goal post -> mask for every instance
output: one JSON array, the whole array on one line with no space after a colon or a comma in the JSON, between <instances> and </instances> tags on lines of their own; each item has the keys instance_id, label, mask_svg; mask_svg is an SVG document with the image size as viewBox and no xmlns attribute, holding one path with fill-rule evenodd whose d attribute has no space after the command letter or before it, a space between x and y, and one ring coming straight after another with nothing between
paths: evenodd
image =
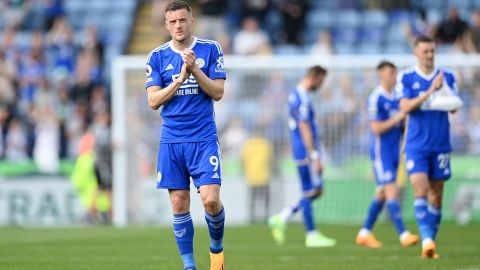
<instances>
[{"instance_id":1,"label":"goal post","mask_svg":"<svg viewBox=\"0 0 480 270\"><path fill-rule=\"evenodd\" d=\"M295 169L290 156L286 101L287 94L296 84L309 66L320 64L328 69L328 76L324 88L314 97L315 109L319 115L319 125L325 162L326 196L315 205L315 211L321 212L317 221L331 223L358 223L363 219L368 201L373 197L373 179L368 153L369 130L365 107L367 96L377 83L375 67L382 60L390 60L400 69L415 64L415 58L411 55L345 55L320 57L306 56L225 56L227 75L224 98L215 104L216 117L223 157L223 177L222 198L226 206L236 209L228 213L230 222L237 224L248 223L250 214L248 206L249 189L243 178L240 151L244 140L251 134L262 133L275 148L273 176L271 182L272 199L270 211L274 212L286 204L295 201L299 195ZM112 138L114 146L113 169L113 222L115 226L155 224L169 224L170 207L166 193L155 190L156 177L155 172L161 121L157 111L152 111L147 105L144 85L146 56L120 56L112 62ZM460 195L469 190L468 185L480 189L479 184L471 180L473 175L456 166L455 159L464 164L475 161L469 148L470 144L456 137L455 129L469 119L470 106L479 106L465 101L465 107L452 117L452 134L455 138L453 147L457 149L452 165L454 178L447 186L445 199L447 207L444 217L451 220L455 218L453 206ZM480 55L436 55L436 65L454 70L457 74L462 97L472 97L480 79ZM407 202L404 213L411 214L411 204ZM197 216L201 216L200 207L194 206Z\"/></svg>"}]
</instances>

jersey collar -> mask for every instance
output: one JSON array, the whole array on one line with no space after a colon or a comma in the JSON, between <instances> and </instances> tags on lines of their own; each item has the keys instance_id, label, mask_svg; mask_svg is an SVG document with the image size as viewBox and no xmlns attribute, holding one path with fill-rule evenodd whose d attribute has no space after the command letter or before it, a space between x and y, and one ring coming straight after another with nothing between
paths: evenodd
<instances>
[{"instance_id":1,"label":"jersey collar","mask_svg":"<svg viewBox=\"0 0 480 270\"><path fill-rule=\"evenodd\" d=\"M173 51L180 54L181 52L181 51L175 48L173 44L173 42L171 39L169 42L169 45L172 51ZM197 37L193 36L193 40L191 44L188 49L192 50L194 46L195 46L197 42Z\"/></svg>"},{"instance_id":2,"label":"jersey collar","mask_svg":"<svg viewBox=\"0 0 480 270\"><path fill-rule=\"evenodd\" d=\"M392 93L390 93L384 89L380 84L377 88L377 89L381 95L382 95L386 98L390 100L394 100L395 98L395 94L393 90Z\"/></svg>"},{"instance_id":3,"label":"jersey collar","mask_svg":"<svg viewBox=\"0 0 480 270\"><path fill-rule=\"evenodd\" d=\"M422 78L428 81L432 80L435 75L437 74L438 68L435 68L430 74L426 74L422 72L418 65L415 65L415 72Z\"/></svg>"}]
</instances>

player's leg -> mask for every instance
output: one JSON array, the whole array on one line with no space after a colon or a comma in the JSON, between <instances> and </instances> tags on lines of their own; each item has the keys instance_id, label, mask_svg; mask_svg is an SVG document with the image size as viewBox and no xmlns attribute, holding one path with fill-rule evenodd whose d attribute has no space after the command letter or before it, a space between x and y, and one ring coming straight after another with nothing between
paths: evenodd
<instances>
[{"instance_id":1,"label":"player's leg","mask_svg":"<svg viewBox=\"0 0 480 270\"><path fill-rule=\"evenodd\" d=\"M166 144L160 144L159 151L157 169L157 188L162 189L168 189L173 213L172 223L177 245L184 265L184 269L196 269L194 258L193 245L194 229L189 210L190 203L189 176L183 157L183 152L181 148L181 144Z\"/></svg>"},{"instance_id":2,"label":"player's leg","mask_svg":"<svg viewBox=\"0 0 480 270\"><path fill-rule=\"evenodd\" d=\"M385 200L385 194L384 187L380 186L376 189L374 198L370 204L368 210L367 215L362 228L358 233L356 238L356 242L358 245L375 248L381 247L382 243L378 241L375 237L372 232L373 227L380 213L383 208Z\"/></svg>"},{"instance_id":3,"label":"player's leg","mask_svg":"<svg viewBox=\"0 0 480 270\"><path fill-rule=\"evenodd\" d=\"M219 270L224 269L223 238L224 236L225 211L220 199L221 171L220 150L218 142L214 141L208 141L206 142L190 143L186 145L184 149L188 156L187 161L187 165L193 181L200 194L205 211L205 219L209 230L210 238L210 248L211 270Z\"/></svg>"},{"instance_id":4,"label":"player's leg","mask_svg":"<svg viewBox=\"0 0 480 270\"><path fill-rule=\"evenodd\" d=\"M429 192L428 196L429 202L428 210L427 214L429 222L433 229L433 239L435 240L437 235L442 215L441 208L442 210L442 200L443 196L444 180L434 180L430 182Z\"/></svg>"},{"instance_id":5,"label":"player's leg","mask_svg":"<svg viewBox=\"0 0 480 270\"><path fill-rule=\"evenodd\" d=\"M172 208L173 214L173 220L172 218L174 233L176 240L177 246L184 264L184 269L196 269L194 258L193 246L194 228L192 220L190 214L189 210L190 202L190 194L189 190L169 190L170 200Z\"/></svg>"},{"instance_id":6,"label":"player's leg","mask_svg":"<svg viewBox=\"0 0 480 270\"><path fill-rule=\"evenodd\" d=\"M429 199L428 212L428 219L430 224L433 229L433 239L435 240L441 220L442 206L443 189L445 181L451 177L450 160L450 153L433 153L430 160L433 172L431 176L432 180L430 183L428 198Z\"/></svg>"},{"instance_id":7,"label":"player's leg","mask_svg":"<svg viewBox=\"0 0 480 270\"><path fill-rule=\"evenodd\" d=\"M419 237L416 235L410 233L405 227L402 216L401 210L400 203L398 199L398 190L397 186L395 182L385 185L385 190L386 204L390 219L394 225L397 232L399 236L400 243L405 247L411 246L415 244L419 241Z\"/></svg>"},{"instance_id":8,"label":"player's leg","mask_svg":"<svg viewBox=\"0 0 480 270\"><path fill-rule=\"evenodd\" d=\"M298 166L302 187L303 197L299 204L301 209L302 208L304 225L306 230L306 247L330 247L336 245L336 240L328 237L319 232L319 231L315 226L313 210L313 202L323 194L323 178L315 171L311 165Z\"/></svg>"}]
</instances>

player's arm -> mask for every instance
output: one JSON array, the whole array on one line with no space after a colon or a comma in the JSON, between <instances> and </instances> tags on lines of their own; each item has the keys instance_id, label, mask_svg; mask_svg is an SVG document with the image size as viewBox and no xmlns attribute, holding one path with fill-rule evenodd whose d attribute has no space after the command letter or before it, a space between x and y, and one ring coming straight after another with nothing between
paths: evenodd
<instances>
[{"instance_id":1,"label":"player's arm","mask_svg":"<svg viewBox=\"0 0 480 270\"><path fill-rule=\"evenodd\" d=\"M406 113L402 111L401 111L388 119L383 121L379 121L375 120L370 122L370 127L372 131L375 135L380 135L386 132L391 129L399 123L405 119Z\"/></svg>"},{"instance_id":2,"label":"player's arm","mask_svg":"<svg viewBox=\"0 0 480 270\"><path fill-rule=\"evenodd\" d=\"M192 74L196 80L202 90L213 99L216 101L220 100L223 96L224 92L224 79L211 79L195 64L196 57L195 53L191 50L184 50L182 53L182 58L186 64L187 68Z\"/></svg>"},{"instance_id":3,"label":"player's arm","mask_svg":"<svg viewBox=\"0 0 480 270\"><path fill-rule=\"evenodd\" d=\"M157 110L161 106L168 102L174 96L176 92L183 83L190 75L190 74L187 70L185 63L182 67L181 73L178 78L173 81L173 82L163 89L159 86L151 86L147 88L147 92L148 98L147 96L149 106L154 110Z\"/></svg>"},{"instance_id":4,"label":"player's arm","mask_svg":"<svg viewBox=\"0 0 480 270\"><path fill-rule=\"evenodd\" d=\"M314 165L317 172L320 173L323 171L323 166L320 160L320 157L318 152L315 148L312 129L309 123L305 121L300 121L299 120L298 125L302 140L306 149L308 153L308 156L313 163L314 161Z\"/></svg>"},{"instance_id":5,"label":"player's arm","mask_svg":"<svg viewBox=\"0 0 480 270\"><path fill-rule=\"evenodd\" d=\"M417 97L413 98L402 98L400 101L400 106L401 110L407 113L411 112L419 108L425 100L426 101L433 93L433 92L441 88L442 86L443 81L444 77L443 72L440 72L435 78L432 83L429 89L428 90Z\"/></svg>"}]
</instances>

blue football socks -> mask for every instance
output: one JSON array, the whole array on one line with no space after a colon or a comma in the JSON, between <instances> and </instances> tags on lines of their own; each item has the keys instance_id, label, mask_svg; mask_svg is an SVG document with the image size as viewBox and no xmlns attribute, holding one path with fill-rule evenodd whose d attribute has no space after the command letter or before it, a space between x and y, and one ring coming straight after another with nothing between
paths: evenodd
<instances>
[{"instance_id":1,"label":"blue football socks","mask_svg":"<svg viewBox=\"0 0 480 270\"><path fill-rule=\"evenodd\" d=\"M314 231L315 229L313 214L312 207L312 200L309 198L303 198L300 203L300 207L301 207L303 211L304 223L307 232Z\"/></svg>"},{"instance_id":2,"label":"blue football socks","mask_svg":"<svg viewBox=\"0 0 480 270\"><path fill-rule=\"evenodd\" d=\"M182 259L184 264L184 269L196 269L194 258L193 248L193 244L194 230L193 223L189 212L184 214L174 214L173 219L173 227L177 245Z\"/></svg>"},{"instance_id":3,"label":"blue football socks","mask_svg":"<svg viewBox=\"0 0 480 270\"><path fill-rule=\"evenodd\" d=\"M223 241L224 231L225 213L223 207L217 214L213 215L209 214L210 213L205 212L205 219L207 223L211 240L210 249L211 252L217 254L223 251Z\"/></svg>"},{"instance_id":4,"label":"blue football socks","mask_svg":"<svg viewBox=\"0 0 480 270\"><path fill-rule=\"evenodd\" d=\"M403 221L400 206L400 204L398 200L388 200L386 204L390 218L395 227L398 234L400 235L406 231Z\"/></svg>"},{"instance_id":5,"label":"blue football socks","mask_svg":"<svg viewBox=\"0 0 480 270\"><path fill-rule=\"evenodd\" d=\"M419 229L422 240L433 240L433 232L432 228L429 223L427 213L427 204L428 206L427 200L425 197L415 198L414 205L415 211L415 215Z\"/></svg>"},{"instance_id":6,"label":"blue football socks","mask_svg":"<svg viewBox=\"0 0 480 270\"><path fill-rule=\"evenodd\" d=\"M376 199L374 199L371 203L369 208L368 211L367 216L364 223L363 228L369 231L371 231L376 221L378 216L382 210L383 209L384 201L380 201Z\"/></svg>"},{"instance_id":7,"label":"blue football socks","mask_svg":"<svg viewBox=\"0 0 480 270\"><path fill-rule=\"evenodd\" d=\"M428 222L432 230L433 236L433 240L435 240L438 232L439 227L441 220L442 215L441 210L441 208L436 208L430 205L428 206L427 215Z\"/></svg>"}]
</instances>

